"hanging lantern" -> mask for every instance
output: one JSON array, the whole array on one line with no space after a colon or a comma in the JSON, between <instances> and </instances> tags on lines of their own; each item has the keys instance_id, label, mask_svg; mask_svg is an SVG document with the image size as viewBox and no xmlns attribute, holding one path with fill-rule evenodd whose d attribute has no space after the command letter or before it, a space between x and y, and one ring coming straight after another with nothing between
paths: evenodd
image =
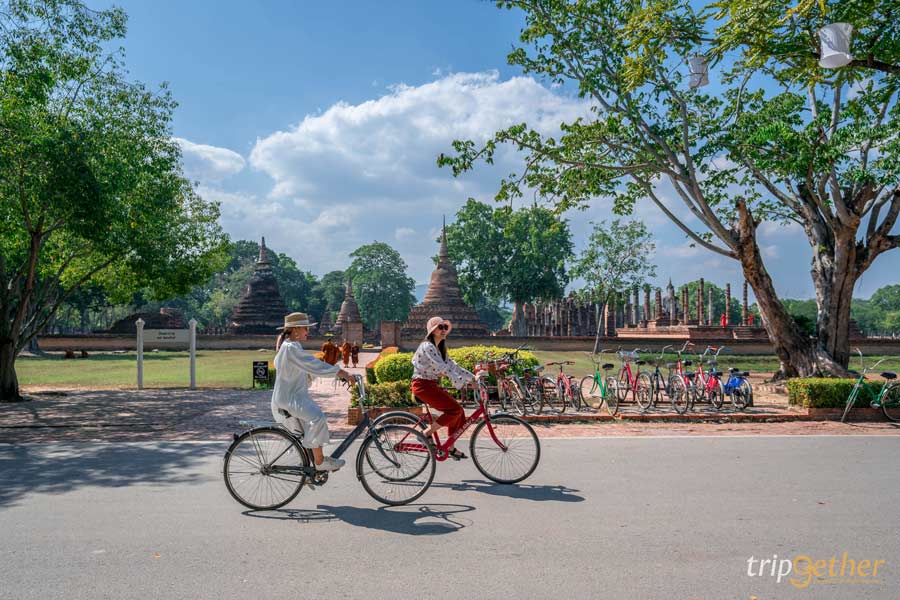
<instances>
[{"instance_id":1,"label":"hanging lantern","mask_svg":"<svg viewBox=\"0 0 900 600\"><path fill-rule=\"evenodd\" d=\"M689 59L689 70L690 74L689 87L694 88L704 86L709 84L708 71L708 62L705 56L701 55L695 55Z\"/></svg>"},{"instance_id":2,"label":"hanging lantern","mask_svg":"<svg viewBox=\"0 0 900 600\"><path fill-rule=\"evenodd\" d=\"M827 25L818 32L821 44L821 53L819 64L822 68L833 69L843 67L849 64L854 59L850 53L850 47L853 27L850 23L839 22Z\"/></svg>"}]
</instances>

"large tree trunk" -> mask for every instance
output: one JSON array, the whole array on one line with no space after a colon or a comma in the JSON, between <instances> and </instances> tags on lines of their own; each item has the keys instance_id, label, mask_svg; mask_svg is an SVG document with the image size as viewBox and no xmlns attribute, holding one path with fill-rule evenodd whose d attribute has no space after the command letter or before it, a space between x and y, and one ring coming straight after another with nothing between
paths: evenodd
<instances>
[{"instance_id":1,"label":"large tree trunk","mask_svg":"<svg viewBox=\"0 0 900 600\"><path fill-rule=\"evenodd\" d=\"M22 400L20 393L15 367L16 351L15 345L13 341L9 339L0 340L0 402L13 402Z\"/></svg>"},{"instance_id":2,"label":"large tree trunk","mask_svg":"<svg viewBox=\"0 0 900 600\"><path fill-rule=\"evenodd\" d=\"M822 240L813 250L812 275L816 290L817 312L817 345L820 352L828 355L843 369L849 366L850 352L849 338L852 296L858 274L856 268L856 248L855 231L837 230L834 236L832 245Z\"/></svg>"},{"instance_id":3,"label":"large tree trunk","mask_svg":"<svg viewBox=\"0 0 900 600\"><path fill-rule=\"evenodd\" d=\"M756 239L756 223L743 200L738 200L739 223L738 240L738 253L745 277L752 288L765 323L766 330L782 365L778 377L806 377L822 375L825 371L843 376L847 373L845 368L835 361L831 354L808 337L804 335L778 298L773 282L764 265Z\"/></svg>"},{"instance_id":4,"label":"large tree trunk","mask_svg":"<svg viewBox=\"0 0 900 600\"><path fill-rule=\"evenodd\" d=\"M516 336L523 337L527 335L527 324L525 320L524 309L523 303L515 300L513 313L510 328L510 332L512 336Z\"/></svg>"}]
</instances>

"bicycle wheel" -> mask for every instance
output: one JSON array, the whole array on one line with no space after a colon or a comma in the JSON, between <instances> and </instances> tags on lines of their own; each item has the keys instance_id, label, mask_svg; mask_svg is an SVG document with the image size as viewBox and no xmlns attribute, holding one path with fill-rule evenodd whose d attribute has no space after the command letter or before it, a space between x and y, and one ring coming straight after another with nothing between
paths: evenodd
<instances>
[{"instance_id":1,"label":"bicycle wheel","mask_svg":"<svg viewBox=\"0 0 900 600\"><path fill-rule=\"evenodd\" d=\"M593 409L595 404L599 405L603 400L601 388L594 375L587 375L580 380L579 387L583 403Z\"/></svg>"},{"instance_id":2,"label":"bicycle wheel","mask_svg":"<svg viewBox=\"0 0 900 600\"><path fill-rule=\"evenodd\" d=\"M896 422L900 421L900 384L893 384L886 389L881 401L881 407L886 418L892 421Z\"/></svg>"},{"instance_id":3,"label":"bicycle wheel","mask_svg":"<svg viewBox=\"0 0 900 600\"><path fill-rule=\"evenodd\" d=\"M736 410L744 410L749 405L752 389L749 382L745 379L741 379L740 383L732 389L730 395L732 404Z\"/></svg>"},{"instance_id":4,"label":"bicycle wheel","mask_svg":"<svg viewBox=\"0 0 900 600\"><path fill-rule=\"evenodd\" d=\"M470 441L470 453L477 469L487 478L500 484L512 484L523 480L533 473L540 460L540 442L532 427L524 421L511 415L502 415L489 418L493 436L487 426L487 420L482 420L476 427Z\"/></svg>"},{"instance_id":5,"label":"bicycle wheel","mask_svg":"<svg viewBox=\"0 0 900 600\"><path fill-rule=\"evenodd\" d=\"M526 378L524 387L526 408L527 411L535 413L539 412L541 405L542 388L539 379L535 377Z\"/></svg>"},{"instance_id":6,"label":"bicycle wheel","mask_svg":"<svg viewBox=\"0 0 900 600\"><path fill-rule=\"evenodd\" d=\"M525 394L518 380L514 378L510 378L508 381L509 385L510 399L510 403L515 412L520 415L524 415L527 411L526 407Z\"/></svg>"},{"instance_id":7,"label":"bicycle wheel","mask_svg":"<svg viewBox=\"0 0 900 600\"><path fill-rule=\"evenodd\" d=\"M669 380L669 387L671 395L671 402L674 411L679 414L685 414L688 409L690 401L690 391L685 385L683 378L677 375L672 375Z\"/></svg>"},{"instance_id":8,"label":"bicycle wheel","mask_svg":"<svg viewBox=\"0 0 900 600\"><path fill-rule=\"evenodd\" d=\"M567 404L573 411L577 412L581 410L582 404L579 391L576 391L577 386L572 379L567 377L566 381L561 382L561 387Z\"/></svg>"},{"instance_id":9,"label":"bicycle wheel","mask_svg":"<svg viewBox=\"0 0 900 600\"><path fill-rule=\"evenodd\" d=\"M619 405L619 380L613 376L608 376L606 379L606 392L603 398L610 416L615 416L617 413Z\"/></svg>"},{"instance_id":10,"label":"bicycle wheel","mask_svg":"<svg viewBox=\"0 0 900 600\"><path fill-rule=\"evenodd\" d=\"M372 421L371 426L373 428L387 424L394 424L407 426L423 430L427 427L427 422L424 417L420 417L412 413L401 410L397 410L384 413Z\"/></svg>"},{"instance_id":11,"label":"bicycle wheel","mask_svg":"<svg viewBox=\"0 0 900 600\"><path fill-rule=\"evenodd\" d=\"M722 383L719 379L715 379L712 386L708 387L706 391L706 396L711 405L717 410L721 409L724 401L724 388Z\"/></svg>"},{"instance_id":12,"label":"bicycle wheel","mask_svg":"<svg viewBox=\"0 0 900 600\"><path fill-rule=\"evenodd\" d=\"M235 439L226 452L224 459L223 476L228 491L237 502L253 510L269 510L281 507L293 500L308 480L302 469L311 466L307 453L287 431L276 427L267 427L246 431Z\"/></svg>"},{"instance_id":13,"label":"bicycle wheel","mask_svg":"<svg viewBox=\"0 0 900 600\"><path fill-rule=\"evenodd\" d=\"M651 403L652 383L649 376L646 372L639 372L635 381L635 387L634 396L637 403L643 412L650 408Z\"/></svg>"},{"instance_id":14,"label":"bicycle wheel","mask_svg":"<svg viewBox=\"0 0 900 600\"><path fill-rule=\"evenodd\" d=\"M555 379L548 377L543 377L541 382L542 384L542 397L544 405L556 412L564 413L566 408L566 404L564 395L560 395L557 384Z\"/></svg>"},{"instance_id":15,"label":"bicycle wheel","mask_svg":"<svg viewBox=\"0 0 900 600\"><path fill-rule=\"evenodd\" d=\"M410 427L392 424L387 424L371 431L363 442L357 455L356 466L357 475L363 487L372 498L386 505L402 505L414 501L427 491L433 480L435 472L435 463L431 447L419 431Z\"/></svg>"}]
</instances>

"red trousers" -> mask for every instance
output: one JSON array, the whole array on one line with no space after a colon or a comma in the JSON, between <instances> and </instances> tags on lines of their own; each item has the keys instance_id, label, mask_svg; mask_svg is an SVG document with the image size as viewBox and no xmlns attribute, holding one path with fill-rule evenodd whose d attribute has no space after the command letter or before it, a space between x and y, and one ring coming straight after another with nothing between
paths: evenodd
<instances>
[{"instance_id":1,"label":"red trousers","mask_svg":"<svg viewBox=\"0 0 900 600\"><path fill-rule=\"evenodd\" d=\"M439 425L448 427L449 437L465 424L465 414L461 405L445 390L436 381L424 379L413 379L411 383L412 394L430 407L443 413L435 420Z\"/></svg>"}]
</instances>

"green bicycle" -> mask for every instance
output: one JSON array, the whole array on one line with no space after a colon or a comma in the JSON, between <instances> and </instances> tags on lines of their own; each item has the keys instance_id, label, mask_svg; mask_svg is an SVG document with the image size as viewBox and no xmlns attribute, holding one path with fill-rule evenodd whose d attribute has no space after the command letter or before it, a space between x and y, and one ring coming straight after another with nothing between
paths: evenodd
<instances>
[{"instance_id":1,"label":"green bicycle","mask_svg":"<svg viewBox=\"0 0 900 600\"><path fill-rule=\"evenodd\" d=\"M587 353L594 365L594 374L585 376L580 383L581 394L586 404L592 407L596 401L599 405L605 403L609 415L614 416L618 410L618 395L619 381L607 372L615 367L612 363L602 363L602 354L613 350L606 349L601 351L598 355Z\"/></svg>"},{"instance_id":2,"label":"green bicycle","mask_svg":"<svg viewBox=\"0 0 900 600\"><path fill-rule=\"evenodd\" d=\"M841 418L841 422L845 421L850 409L858 398L861 390L865 390L872 399L870 405L873 408L881 407L884 414L887 419L894 422L900 421L900 382L891 381L897 378L896 373L886 371L881 373L884 381L880 390L876 395L869 386L863 385L867 373L875 369L884 359L880 360L870 367L865 366L861 351L857 347L855 351L859 354L863 370L850 393Z\"/></svg>"}]
</instances>

